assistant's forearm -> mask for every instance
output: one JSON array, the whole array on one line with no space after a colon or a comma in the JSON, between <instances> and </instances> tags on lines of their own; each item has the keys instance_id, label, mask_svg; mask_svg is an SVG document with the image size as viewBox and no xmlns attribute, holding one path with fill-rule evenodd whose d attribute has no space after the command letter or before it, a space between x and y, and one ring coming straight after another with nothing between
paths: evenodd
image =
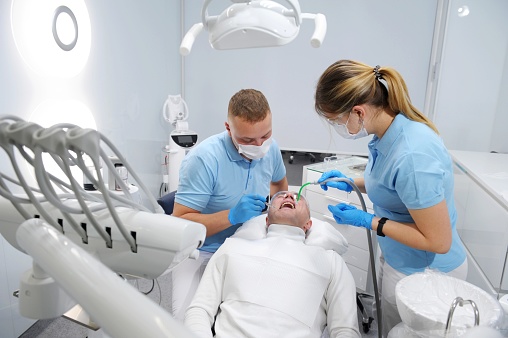
<instances>
[{"instance_id":1,"label":"assistant's forearm","mask_svg":"<svg viewBox=\"0 0 508 338\"><path fill-rule=\"evenodd\" d=\"M354 178L353 180L355 184L362 193L366 193L365 187L365 183L364 178Z\"/></svg>"},{"instance_id":2,"label":"assistant's forearm","mask_svg":"<svg viewBox=\"0 0 508 338\"><path fill-rule=\"evenodd\" d=\"M390 220L387 220L384 225L382 231L384 235L415 249L433 252L441 254L447 253L451 245L451 230L448 225L443 225L442 230L443 235L438 239L432 238L425 236L415 223L403 223ZM372 221L372 230L377 232L379 217L374 217Z\"/></svg>"}]
</instances>

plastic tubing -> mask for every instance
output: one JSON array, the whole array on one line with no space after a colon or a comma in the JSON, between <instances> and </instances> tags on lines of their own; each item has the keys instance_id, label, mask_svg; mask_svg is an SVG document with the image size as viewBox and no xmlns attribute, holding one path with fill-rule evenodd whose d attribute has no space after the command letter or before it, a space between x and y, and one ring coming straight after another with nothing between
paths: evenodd
<instances>
[{"instance_id":1,"label":"plastic tubing","mask_svg":"<svg viewBox=\"0 0 508 338\"><path fill-rule=\"evenodd\" d=\"M303 188L307 186L312 184L315 185L323 185L328 182L333 181L337 182L342 180L341 178L334 177L330 178L329 178L321 182L316 181L304 183L299 190L297 198L298 202L299 201L301 196L301 192L303 191Z\"/></svg>"},{"instance_id":2,"label":"plastic tubing","mask_svg":"<svg viewBox=\"0 0 508 338\"><path fill-rule=\"evenodd\" d=\"M301 196L301 193L304 187L306 187L306 186L311 184L315 184L315 182L308 182L304 184L303 184L299 190L297 198L297 201L299 201Z\"/></svg>"}]
</instances>

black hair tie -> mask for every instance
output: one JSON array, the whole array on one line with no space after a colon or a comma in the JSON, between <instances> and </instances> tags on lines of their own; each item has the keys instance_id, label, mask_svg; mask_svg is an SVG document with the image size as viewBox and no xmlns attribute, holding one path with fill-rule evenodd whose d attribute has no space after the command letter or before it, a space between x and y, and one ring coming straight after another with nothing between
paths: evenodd
<instances>
[{"instance_id":1,"label":"black hair tie","mask_svg":"<svg viewBox=\"0 0 508 338\"><path fill-rule=\"evenodd\" d=\"M382 75L379 71L380 67L378 64L376 67L374 67L373 71L377 79L377 80L381 80L382 79Z\"/></svg>"}]
</instances>

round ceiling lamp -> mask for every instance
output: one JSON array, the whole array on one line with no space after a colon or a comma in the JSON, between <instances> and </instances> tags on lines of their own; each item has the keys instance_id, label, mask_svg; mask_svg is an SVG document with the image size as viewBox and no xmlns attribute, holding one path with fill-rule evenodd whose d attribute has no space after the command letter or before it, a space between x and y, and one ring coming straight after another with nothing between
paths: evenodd
<instances>
[{"instance_id":1,"label":"round ceiling lamp","mask_svg":"<svg viewBox=\"0 0 508 338\"><path fill-rule=\"evenodd\" d=\"M18 51L28 66L40 75L47 77L71 78L80 73L86 64L89 56L91 44L91 29L90 20L87 8L83 0L13 0L11 8L11 26L14 39Z\"/></svg>"}]
</instances>

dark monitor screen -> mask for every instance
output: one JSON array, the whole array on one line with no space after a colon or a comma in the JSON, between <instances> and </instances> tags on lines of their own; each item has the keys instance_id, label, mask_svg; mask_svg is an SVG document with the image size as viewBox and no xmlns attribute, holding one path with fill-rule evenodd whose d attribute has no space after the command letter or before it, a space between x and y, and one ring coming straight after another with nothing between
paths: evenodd
<instances>
[{"instance_id":1,"label":"dark monitor screen","mask_svg":"<svg viewBox=\"0 0 508 338\"><path fill-rule=\"evenodd\" d=\"M182 147L189 148L195 145L197 141L197 134L186 134L182 135L171 135L172 138L174 142L178 145Z\"/></svg>"}]
</instances>

